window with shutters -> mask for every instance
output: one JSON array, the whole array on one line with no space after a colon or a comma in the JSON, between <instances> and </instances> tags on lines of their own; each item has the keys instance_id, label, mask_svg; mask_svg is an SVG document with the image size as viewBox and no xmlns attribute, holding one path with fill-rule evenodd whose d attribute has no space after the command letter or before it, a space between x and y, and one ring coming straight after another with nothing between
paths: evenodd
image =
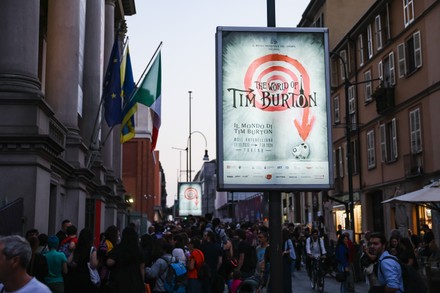
<instances>
[{"instance_id":1,"label":"window with shutters","mask_svg":"<svg viewBox=\"0 0 440 293\"><path fill-rule=\"evenodd\" d=\"M351 114L355 113L356 109L355 92L355 88L352 84L348 89L348 91L349 113Z\"/></svg>"},{"instance_id":2,"label":"window with shutters","mask_svg":"<svg viewBox=\"0 0 440 293\"><path fill-rule=\"evenodd\" d=\"M382 34L383 34L382 30L381 19L381 15L377 15L375 19L375 30L376 42L377 50L383 49L382 48Z\"/></svg>"},{"instance_id":3,"label":"window with shutters","mask_svg":"<svg viewBox=\"0 0 440 293\"><path fill-rule=\"evenodd\" d=\"M334 99L334 105L333 103L334 109L334 124L339 124L340 122L340 105L339 96L335 96Z\"/></svg>"},{"instance_id":4,"label":"window with shutters","mask_svg":"<svg viewBox=\"0 0 440 293\"><path fill-rule=\"evenodd\" d=\"M422 151L422 141L421 124L420 109L418 108L410 112L410 128L411 152L412 154L416 154Z\"/></svg>"},{"instance_id":5,"label":"window with shutters","mask_svg":"<svg viewBox=\"0 0 440 293\"><path fill-rule=\"evenodd\" d=\"M375 143L374 130L371 130L367 132L367 165L369 169L373 168L376 166L375 149Z\"/></svg>"},{"instance_id":6,"label":"window with shutters","mask_svg":"<svg viewBox=\"0 0 440 293\"><path fill-rule=\"evenodd\" d=\"M371 58L372 58L373 54L373 44L372 33L372 29L371 25L368 25L367 30L367 43L368 57Z\"/></svg>"},{"instance_id":7,"label":"window with shutters","mask_svg":"<svg viewBox=\"0 0 440 293\"><path fill-rule=\"evenodd\" d=\"M359 66L362 66L364 63L364 49L365 51L364 45L363 36L361 33L358 37L358 41L359 57Z\"/></svg>"},{"instance_id":8,"label":"window with shutters","mask_svg":"<svg viewBox=\"0 0 440 293\"><path fill-rule=\"evenodd\" d=\"M345 66L347 63L347 55L346 50L341 50L340 52L340 56L342 59L343 60L339 60L340 74L341 80L345 81L345 76L346 72L345 69L346 69ZM348 71L348 69L347 67L347 71ZM347 74L349 73L347 72Z\"/></svg>"},{"instance_id":9,"label":"window with shutters","mask_svg":"<svg viewBox=\"0 0 440 293\"><path fill-rule=\"evenodd\" d=\"M416 70L422 66L422 57L421 38L420 31L416 31L418 32L413 33L409 39L403 43L401 43L397 46L399 77L401 78L409 75L416 71Z\"/></svg>"},{"instance_id":10,"label":"window with shutters","mask_svg":"<svg viewBox=\"0 0 440 293\"><path fill-rule=\"evenodd\" d=\"M413 0L403 0L403 7L404 19L404 23L405 27L406 27L414 21L414 7Z\"/></svg>"},{"instance_id":11,"label":"window with shutters","mask_svg":"<svg viewBox=\"0 0 440 293\"><path fill-rule=\"evenodd\" d=\"M389 88L394 86L396 82L395 77L394 55L394 52L391 51L386 58L385 58L378 63L378 75L381 80L384 87L388 87Z\"/></svg>"},{"instance_id":12,"label":"window with shutters","mask_svg":"<svg viewBox=\"0 0 440 293\"><path fill-rule=\"evenodd\" d=\"M372 99L372 80L371 82L372 77L371 70L367 70L369 71L364 72L365 97L365 102L370 102Z\"/></svg>"},{"instance_id":13,"label":"window with shutters","mask_svg":"<svg viewBox=\"0 0 440 293\"><path fill-rule=\"evenodd\" d=\"M384 123L380 124L380 138L381 154L381 158L382 162L391 162L396 161L398 157L397 134L396 120L394 117L391 121Z\"/></svg>"}]
</instances>

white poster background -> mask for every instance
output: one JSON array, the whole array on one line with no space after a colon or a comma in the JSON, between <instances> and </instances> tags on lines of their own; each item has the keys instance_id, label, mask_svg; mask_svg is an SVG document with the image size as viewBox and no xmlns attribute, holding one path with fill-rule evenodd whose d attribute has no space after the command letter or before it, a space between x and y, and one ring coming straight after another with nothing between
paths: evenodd
<instances>
[{"instance_id":1,"label":"white poster background","mask_svg":"<svg viewBox=\"0 0 440 293\"><path fill-rule=\"evenodd\" d=\"M228 31L221 36L221 65L222 69L221 98L222 117L221 122L222 138L221 151L223 177L224 185L254 186L291 185L328 186L330 181L329 143L328 90L326 82L328 78L328 67L326 59L326 35L323 30L311 32L272 32Z\"/></svg>"},{"instance_id":2,"label":"white poster background","mask_svg":"<svg viewBox=\"0 0 440 293\"><path fill-rule=\"evenodd\" d=\"M201 209L202 201L202 184L199 182L188 182L186 183L178 183L178 192L179 210L178 212L179 216L189 216L187 215L202 216L202 207Z\"/></svg>"}]
</instances>

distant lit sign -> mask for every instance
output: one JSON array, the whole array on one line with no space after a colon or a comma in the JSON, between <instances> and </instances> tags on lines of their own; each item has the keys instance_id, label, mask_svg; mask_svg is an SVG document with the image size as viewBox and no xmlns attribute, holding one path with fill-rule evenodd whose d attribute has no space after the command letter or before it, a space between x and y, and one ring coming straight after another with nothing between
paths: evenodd
<instances>
[{"instance_id":1,"label":"distant lit sign","mask_svg":"<svg viewBox=\"0 0 440 293\"><path fill-rule=\"evenodd\" d=\"M218 184L220 190L237 190L250 191L316 189L330 189L333 181L331 147L329 68L328 51L328 30L324 28L256 28L218 27L216 36L217 76L217 106Z\"/></svg>"},{"instance_id":2,"label":"distant lit sign","mask_svg":"<svg viewBox=\"0 0 440 293\"><path fill-rule=\"evenodd\" d=\"M202 207L201 209L202 201L202 183L198 182L182 182L178 184L178 197L179 207L178 212L179 216L186 216L191 215L198 216L202 215Z\"/></svg>"}]
</instances>

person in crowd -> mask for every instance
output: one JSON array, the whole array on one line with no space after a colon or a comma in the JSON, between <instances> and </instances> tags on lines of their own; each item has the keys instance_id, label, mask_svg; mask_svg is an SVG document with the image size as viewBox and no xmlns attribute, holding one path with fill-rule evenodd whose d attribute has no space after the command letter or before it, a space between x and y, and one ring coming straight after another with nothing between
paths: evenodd
<instances>
[{"instance_id":1,"label":"person in crowd","mask_svg":"<svg viewBox=\"0 0 440 293\"><path fill-rule=\"evenodd\" d=\"M410 229L408 229L408 236L407 236L410 240L412 244L415 249L418 249L421 242L421 240L419 236Z\"/></svg>"},{"instance_id":2,"label":"person in crowd","mask_svg":"<svg viewBox=\"0 0 440 293\"><path fill-rule=\"evenodd\" d=\"M47 246L48 235L44 233L40 233L38 236L39 243L39 247L37 248L37 252L42 254L43 255L49 251L49 250Z\"/></svg>"},{"instance_id":3,"label":"person in crowd","mask_svg":"<svg viewBox=\"0 0 440 293\"><path fill-rule=\"evenodd\" d=\"M292 241L290 237L290 232L286 227L282 231L282 240L283 250L282 255L283 255L282 259L283 267L283 284L284 292L288 292L288 293L292 292L292 283L294 275L294 269L295 265L294 265L296 258L294 247Z\"/></svg>"},{"instance_id":4,"label":"person in crowd","mask_svg":"<svg viewBox=\"0 0 440 293\"><path fill-rule=\"evenodd\" d=\"M185 237L183 236L183 232L179 233L178 233L173 236L174 242L174 248L172 252L172 256L178 261L186 265L188 252L186 249Z\"/></svg>"},{"instance_id":5,"label":"person in crowd","mask_svg":"<svg viewBox=\"0 0 440 293\"><path fill-rule=\"evenodd\" d=\"M56 235L59 239L59 243L62 243L64 239L68 237L67 232L67 227L71 226L72 224L70 220L66 219L62 221L61 228L56 234Z\"/></svg>"},{"instance_id":6,"label":"person in crowd","mask_svg":"<svg viewBox=\"0 0 440 293\"><path fill-rule=\"evenodd\" d=\"M144 284L145 274L145 265L139 245L139 238L137 233L132 227L126 227L122 233L121 241L114 249L109 252L106 264L111 268L111 272L110 276L109 285L111 292L120 293L131 293L144 292L145 288Z\"/></svg>"},{"instance_id":7,"label":"person in crowd","mask_svg":"<svg viewBox=\"0 0 440 293\"><path fill-rule=\"evenodd\" d=\"M371 235L370 240L372 251L378 260L377 278L380 285L385 287L383 292L404 292L403 287L402 271L398 262L390 258L386 258L387 256L391 256L386 249L387 241L385 236L382 233L374 232Z\"/></svg>"},{"instance_id":8,"label":"person in crowd","mask_svg":"<svg viewBox=\"0 0 440 293\"><path fill-rule=\"evenodd\" d=\"M73 251L69 256L67 260L68 266L68 282L65 282L65 292L70 292L93 293L97 291L96 286L91 282L88 264L89 262L92 269L97 268L99 263L96 250L93 246L93 234L91 230L87 228L83 228L80 232L75 249Z\"/></svg>"},{"instance_id":9,"label":"person in crowd","mask_svg":"<svg viewBox=\"0 0 440 293\"><path fill-rule=\"evenodd\" d=\"M389 240L389 244L387 249L390 254L396 256L398 256L397 255L399 251L399 237L392 235Z\"/></svg>"},{"instance_id":10,"label":"person in crowd","mask_svg":"<svg viewBox=\"0 0 440 293\"><path fill-rule=\"evenodd\" d=\"M47 245L49 250L44 256L47 260L48 266L48 273L45 279L45 283L50 289L54 293L64 293L64 285L63 274L67 274L67 260L64 253L56 251L59 245L59 238L54 235L48 237Z\"/></svg>"},{"instance_id":11,"label":"person in crowd","mask_svg":"<svg viewBox=\"0 0 440 293\"><path fill-rule=\"evenodd\" d=\"M164 282L166 275L168 264L174 260L172 253L173 249L173 245L167 241L163 240L160 240L160 246L161 256L155 261L151 267L145 267L145 275L147 279L155 279L153 290L154 293L161 293L166 292Z\"/></svg>"},{"instance_id":12,"label":"person in crowd","mask_svg":"<svg viewBox=\"0 0 440 293\"><path fill-rule=\"evenodd\" d=\"M27 231L26 231L25 235L25 239L29 241L30 238L33 237L37 237L38 239L39 233L38 229L34 228L33 228L31 229Z\"/></svg>"},{"instance_id":13,"label":"person in crowd","mask_svg":"<svg viewBox=\"0 0 440 293\"><path fill-rule=\"evenodd\" d=\"M429 227L427 224L423 224L421 229L424 233L422 237L422 241L421 246L422 247L421 251L421 255L429 258L433 252L432 250L433 250L432 242L435 241L433 232Z\"/></svg>"},{"instance_id":14,"label":"person in crowd","mask_svg":"<svg viewBox=\"0 0 440 293\"><path fill-rule=\"evenodd\" d=\"M214 218L212 221L212 227L216 237L215 241L221 246L227 245L228 237L226 233L225 230L222 226L222 224L219 218Z\"/></svg>"},{"instance_id":15,"label":"person in crowd","mask_svg":"<svg viewBox=\"0 0 440 293\"><path fill-rule=\"evenodd\" d=\"M397 258L403 263L409 266L415 267L414 268L414 269L418 270L418 263L415 254L414 248L409 238L405 237L400 239L398 249Z\"/></svg>"},{"instance_id":16,"label":"person in crowd","mask_svg":"<svg viewBox=\"0 0 440 293\"><path fill-rule=\"evenodd\" d=\"M250 277L254 274L256 266L256 253L255 248L250 245L248 241L246 241L246 231L242 229L237 229L239 230L234 231L240 240L238 247L238 257L237 255L238 264L237 268L241 273L244 280Z\"/></svg>"},{"instance_id":17,"label":"person in crowd","mask_svg":"<svg viewBox=\"0 0 440 293\"><path fill-rule=\"evenodd\" d=\"M152 225L148 227L148 234L152 237L153 241L157 240L158 238L157 234L156 233L156 229L154 225Z\"/></svg>"},{"instance_id":18,"label":"person in crowd","mask_svg":"<svg viewBox=\"0 0 440 293\"><path fill-rule=\"evenodd\" d=\"M77 232L77 227L73 225L71 225L67 227L67 237L61 242L58 250L62 252L66 255L66 258L68 258L75 248L78 241Z\"/></svg>"},{"instance_id":19,"label":"person in crowd","mask_svg":"<svg viewBox=\"0 0 440 293\"><path fill-rule=\"evenodd\" d=\"M193 236L188 243L188 248L190 252L190 255L188 259L187 270L187 293L198 293L203 292L202 287L202 283L199 279L199 273L198 271L202 266L205 260L203 252L199 249L201 245L201 238L198 236Z\"/></svg>"},{"instance_id":20,"label":"person in crowd","mask_svg":"<svg viewBox=\"0 0 440 293\"><path fill-rule=\"evenodd\" d=\"M297 271L300 271L301 269L302 256L304 248L304 242L305 242L301 229L299 225L294 228L293 233L293 238L295 250L295 253L297 258L295 263L295 267Z\"/></svg>"},{"instance_id":21,"label":"person in crowd","mask_svg":"<svg viewBox=\"0 0 440 293\"><path fill-rule=\"evenodd\" d=\"M266 250L269 245L269 237L268 233L264 231L260 231L258 234L258 241L259 243L257 247L256 246L257 259L256 276L258 276L260 280L263 279L264 275L265 260L264 258Z\"/></svg>"},{"instance_id":22,"label":"person in crowd","mask_svg":"<svg viewBox=\"0 0 440 293\"><path fill-rule=\"evenodd\" d=\"M99 290L101 292L105 292L108 290L108 286L110 270L106 263L108 258L109 253L111 252L118 243L120 234L119 229L115 225L111 225L105 230L103 237L100 242L97 252L98 259L99 263L99 271L101 283Z\"/></svg>"},{"instance_id":23,"label":"person in crowd","mask_svg":"<svg viewBox=\"0 0 440 293\"><path fill-rule=\"evenodd\" d=\"M376 274L374 274L374 265L376 262L376 257L373 252L371 246L370 240L371 236L371 231L366 231L364 234L364 239L361 241L362 253L360 261L366 276L366 282L369 286L370 288L378 285Z\"/></svg>"},{"instance_id":24,"label":"person in crowd","mask_svg":"<svg viewBox=\"0 0 440 293\"><path fill-rule=\"evenodd\" d=\"M337 225L336 237L339 239L339 238L342 234L343 232L342 225L340 224Z\"/></svg>"},{"instance_id":25,"label":"person in crowd","mask_svg":"<svg viewBox=\"0 0 440 293\"><path fill-rule=\"evenodd\" d=\"M44 284L39 281L34 277L30 276L27 272L27 268L31 260L32 252L30 245L26 239L17 235L0 237L0 292L40 293L51 293L50 289Z\"/></svg>"},{"instance_id":26,"label":"person in crowd","mask_svg":"<svg viewBox=\"0 0 440 293\"><path fill-rule=\"evenodd\" d=\"M204 237L200 249L203 253L205 258L205 263L208 264L210 271L210 286L213 292L215 287L216 289L219 282L224 284L224 278L218 275L218 271L222 265L223 257L222 259L223 254L223 250L219 243L216 240L216 235L212 230L208 230L204 232ZM221 278L221 282L219 279Z\"/></svg>"},{"instance_id":27,"label":"person in crowd","mask_svg":"<svg viewBox=\"0 0 440 293\"><path fill-rule=\"evenodd\" d=\"M311 276L311 261L312 259L317 257L321 257L325 258L327 252L326 251L324 243L322 238L319 237L317 229L313 229L310 236L306 240L306 251L308 264L307 267L308 271L308 275Z\"/></svg>"},{"instance_id":28,"label":"person in crowd","mask_svg":"<svg viewBox=\"0 0 440 293\"><path fill-rule=\"evenodd\" d=\"M38 252L39 245L39 241L37 236L31 236L27 239L30 245L32 250L32 254L31 259L29 265L27 269L27 273L31 276L35 276L39 281L44 283L44 280L48 273L48 266L46 258L42 254Z\"/></svg>"},{"instance_id":29,"label":"person in crowd","mask_svg":"<svg viewBox=\"0 0 440 293\"><path fill-rule=\"evenodd\" d=\"M347 284L348 292L354 292L355 290L355 281L354 277L355 273L354 264L356 253L355 245L354 244L350 237L350 235L348 232L344 232L343 235L346 235L348 238L347 244L348 248L348 257L349 269L350 273L348 275L347 280Z\"/></svg>"},{"instance_id":30,"label":"person in crowd","mask_svg":"<svg viewBox=\"0 0 440 293\"><path fill-rule=\"evenodd\" d=\"M237 291L237 290L242 282L241 274L239 270L234 270L232 273L231 279L228 285L229 291L231 293L236 293Z\"/></svg>"},{"instance_id":31,"label":"person in crowd","mask_svg":"<svg viewBox=\"0 0 440 293\"><path fill-rule=\"evenodd\" d=\"M345 273L347 276L350 272L349 263L349 249L348 244L349 238L347 234L343 233L338 239L335 250L335 255L338 265L338 271L341 272ZM340 289L340 293L344 293L348 292L347 283L346 281L342 282L341 281Z\"/></svg>"}]
</instances>

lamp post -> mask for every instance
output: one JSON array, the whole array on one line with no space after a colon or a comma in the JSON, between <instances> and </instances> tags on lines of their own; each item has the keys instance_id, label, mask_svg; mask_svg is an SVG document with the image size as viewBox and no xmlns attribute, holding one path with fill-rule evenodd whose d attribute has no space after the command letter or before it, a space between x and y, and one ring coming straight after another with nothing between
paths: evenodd
<instances>
[{"instance_id":1,"label":"lamp post","mask_svg":"<svg viewBox=\"0 0 440 293\"><path fill-rule=\"evenodd\" d=\"M205 136L202 132L198 131L192 131L188 137L187 146L188 151L187 152L188 157L189 155L189 160L187 160L187 165L189 161L189 168L187 171L187 180L189 176L189 180L186 182L188 182L192 181L191 176L192 169L191 168L191 163L192 165L191 158L191 138L193 134L200 134L204 138L205 144L205 152L203 157L203 161L205 162L209 161L209 157L207 147L207 140Z\"/></svg>"},{"instance_id":2,"label":"lamp post","mask_svg":"<svg viewBox=\"0 0 440 293\"><path fill-rule=\"evenodd\" d=\"M192 91L188 91L189 95L189 133L187 145L188 149L188 153L187 154L189 158L189 160L187 159L187 163L189 162L189 169L187 168L187 182L190 182L191 180L190 176L191 176L190 170L192 170L191 167L191 136L192 132L191 127L191 102L192 96L191 98ZM188 167L188 165L186 166ZM189 170L189 173L188 171Z\"/></svg>"},{"instance_id":3,"label":"lamp post","mask_svg":"<svg viewBox=\"0 0 440 293\"><path fill-rule=\"evenodd\" d=\"M350 86L352 86L348 79L347 70L347 65L345 59L336 52L330 52L331 55L335 56L340 59L343 64L344 70L344 80L345 107L346 135L346 139L347 145L346 149L347 161L348 190L349 200L349 219L350 229L353 230L353 235L355 234L354 219L354 204L353 191L352 168L351 141L351 124L349 106L349 102L348 91Z\"/></svg>"}]
</instances>

